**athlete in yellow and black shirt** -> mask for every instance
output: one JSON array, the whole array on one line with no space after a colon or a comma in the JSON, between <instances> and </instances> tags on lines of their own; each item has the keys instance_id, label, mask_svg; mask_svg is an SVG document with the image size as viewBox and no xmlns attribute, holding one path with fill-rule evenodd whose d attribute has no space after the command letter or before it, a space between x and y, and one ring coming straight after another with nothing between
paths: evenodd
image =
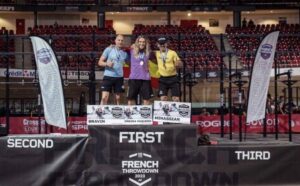
<instances>
[{"instance_id":1,"label":"athlete in yellow and black shirt","mask_svg":"<svg viewBox=\"0 0 300 186\"><path fill-rule=\"evenodd\" d=\"M177 68L181 66L182 65L181 61L176 52L167 48L167 39L163 37L159 38L157 44L159 49L160 50L155 52L155 55L158 66L158 71L160 75L159 82L159 95L162 101L167 101L168 97L167 98L169 89L171 89L172 96L172 100L175 101L180 101L179 96L180 98L180 90L179 79L177 75Z\"/></svg>"}]
</instances>

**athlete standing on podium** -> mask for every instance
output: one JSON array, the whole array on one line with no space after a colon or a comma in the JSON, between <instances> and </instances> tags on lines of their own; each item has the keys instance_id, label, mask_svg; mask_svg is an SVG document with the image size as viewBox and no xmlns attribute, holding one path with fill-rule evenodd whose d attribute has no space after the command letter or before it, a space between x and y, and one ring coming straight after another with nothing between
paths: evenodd
<instances>
[{"instance_id":1,"label":"athlete standing on podium","mask_svg":"<svg viewBox=\"0 0 300 186\"><path fill-rule=\"evenodd\" d=\"M123 45L124 38L122 35L118 35L115 40L115 45L112 45L108 47L103 51L102 55L99 60L98 65L104 67L105 67L103 82L101 86L102 94L101 105L106 105L108 101L110 93L112 93L112 89L114 91L116 98L116 104L119 105L120 101L121 93L124 93L124 87L123 66L124 64L127 60L128 56L126 52L121 49Z\"/></svg>"},{"instance_id":2,"label":"athlete standing on podium","mask_svg":"<svg viewBox=\"0 0 300 186\"><path fill-rule=\"evenodd\" d=\"M158 66L158 71L160 75L159 82L159 94L161 101L167 101L168 99L168 91L171 90L172 97L172 101L179 102L180 100L180 88L179 79L177 73L177 68L181 67L182 65L181 61L176 52L172 50L168 49L168 43L166 37L162 37L158 39L157 44L159 49L160 50L155 52L156 59Z\"/></svg>"},{"instance_id":3,"label":"athlete standing on podium","mask_svg":"<svg viewBox=\"0 0 300 186\"><path fill-rule=\"evenodd\" d=\"M128 85L129 85L127 97L128 99L128 105L134 105L136 100L139 94L142 97L144 106L145 105L149 105L150 104L151 92L152 92L151 87L149 68L148 64L149 60L150 52L150 45L148 39L143 36L139 36L131 47L130 56L130 70L131 68L129 79Z\"/></svg>"}]
</instances>

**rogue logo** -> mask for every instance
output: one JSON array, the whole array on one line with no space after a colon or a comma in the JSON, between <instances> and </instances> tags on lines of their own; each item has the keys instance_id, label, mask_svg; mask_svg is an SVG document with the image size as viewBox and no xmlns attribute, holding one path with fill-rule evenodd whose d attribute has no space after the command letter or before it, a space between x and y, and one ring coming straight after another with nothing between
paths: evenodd
<instances>
[{"instance_id":1,"label":"rogue logo","mask_svg":"<svg viewBox=\"0 0 300 186\"><path fill-rule=\"evenodd\" d=\"M54 147L54 143L52 139L20 139L9 138L7 141L7 147L10 148L48 148L46 149L52 148Z\"/></svg>"},{"instance_id":2,"label":"rogue logo","mask_svg":"<svg viewBox=\"0 0 300 186\"><path fill-rule=\"evenodd\" d=\"M210 121L206 120L204 121L196 121L196 124L201 126L202 127L220 127L221 125L221 121L219 120L214 120ZM229 127L229 121L224 120L226 121L224 121L224 126Z\"/></svg>"},{"instance_id":3,"label":"rogue logo","mask_svg":"<svg viewBox=\"0 0 300 186\"><path fill-rule=\"evenodd\" d=\"M235 153L237 156L237 160L270 160L271 157L271 153L268 151L235 151Z\"/></svg>"},{"instance_id":4,"label":"rogue logo","mask_svg":"<svg viewBox=\"0 0 300 186\"><path fill-rule=\"evenodd\" d=\"M142 153L135 153L130 155L129 156L129 160L123 160L122 163L122 172L123 174L127 174L130 176L128 180L136 185L141 186L142 186L151 181L153 179L148 175L151 174L158 174L159 172L159 161L155 160L153 160L151 155L150 154Z\"/></svg>"},{"instance_id":5,"label":"rogue logo","mask_svg":"<svg viewBox=\"0 0 300 186\"><path fill-rule=\"evenodd\" d=\"M161 139L164 134L164 132L130 132L124 131L126 132L119 132L119 143L123 143L123 141L127 141L127 143L156 143L161 143Z\"/></svg>"}]
</instances>

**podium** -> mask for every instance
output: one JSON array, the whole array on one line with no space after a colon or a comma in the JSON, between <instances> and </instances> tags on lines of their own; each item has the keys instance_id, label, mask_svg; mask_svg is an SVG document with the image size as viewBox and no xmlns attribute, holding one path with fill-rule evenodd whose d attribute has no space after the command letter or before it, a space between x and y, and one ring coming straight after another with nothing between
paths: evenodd
<instances>
[{"instance_id":1,"label":"podium","mask_svg":"<svg viewBox=\"0 0 300 186\"><path fill-rule=\"evenodd\" d=\"M191 163L195 163L196 157L191 158L191 152L197 152L197 134L196 125L186 125L174 124L172 125L159 125L155 126L143 125L103 125L99 126L93 125L88 127L91 139L96 145L95 149L98 167L97 169L101 170L105 169L105 172L114 172L121 179L134 185L143 185L147 184L154 185L161 185L157 182L165 182L165 180L159 180L159 176L164 176L162 172L176 172L178 167L172 165ZM110 166L101 167L106 164Z\"/></svg>"}]
</instances>

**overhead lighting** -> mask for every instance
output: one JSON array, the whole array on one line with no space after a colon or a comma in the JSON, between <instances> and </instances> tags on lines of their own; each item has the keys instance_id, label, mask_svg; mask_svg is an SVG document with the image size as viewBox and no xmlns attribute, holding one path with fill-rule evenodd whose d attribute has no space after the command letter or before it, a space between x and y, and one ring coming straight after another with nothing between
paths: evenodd
<instances>
[{"instance_id":1,"label":"overhead lighting","mask_svg":"<svg viewBox=\"0 0 300 186\"><path fill-rule=\"evenodd\" d=\"M190 17L191 15L190 11L187 15L188 16Z\"/></svg>"},{"instance_id":2,"label":"overhead lighting","mask_svg":"<svg viewBox=\"0 0 300 186\"><path fill-rule=\"evenodd\" d=\"M275 11L271 10L270 9L270 13L273 13Z\"/></svg>"}]
</instances>

